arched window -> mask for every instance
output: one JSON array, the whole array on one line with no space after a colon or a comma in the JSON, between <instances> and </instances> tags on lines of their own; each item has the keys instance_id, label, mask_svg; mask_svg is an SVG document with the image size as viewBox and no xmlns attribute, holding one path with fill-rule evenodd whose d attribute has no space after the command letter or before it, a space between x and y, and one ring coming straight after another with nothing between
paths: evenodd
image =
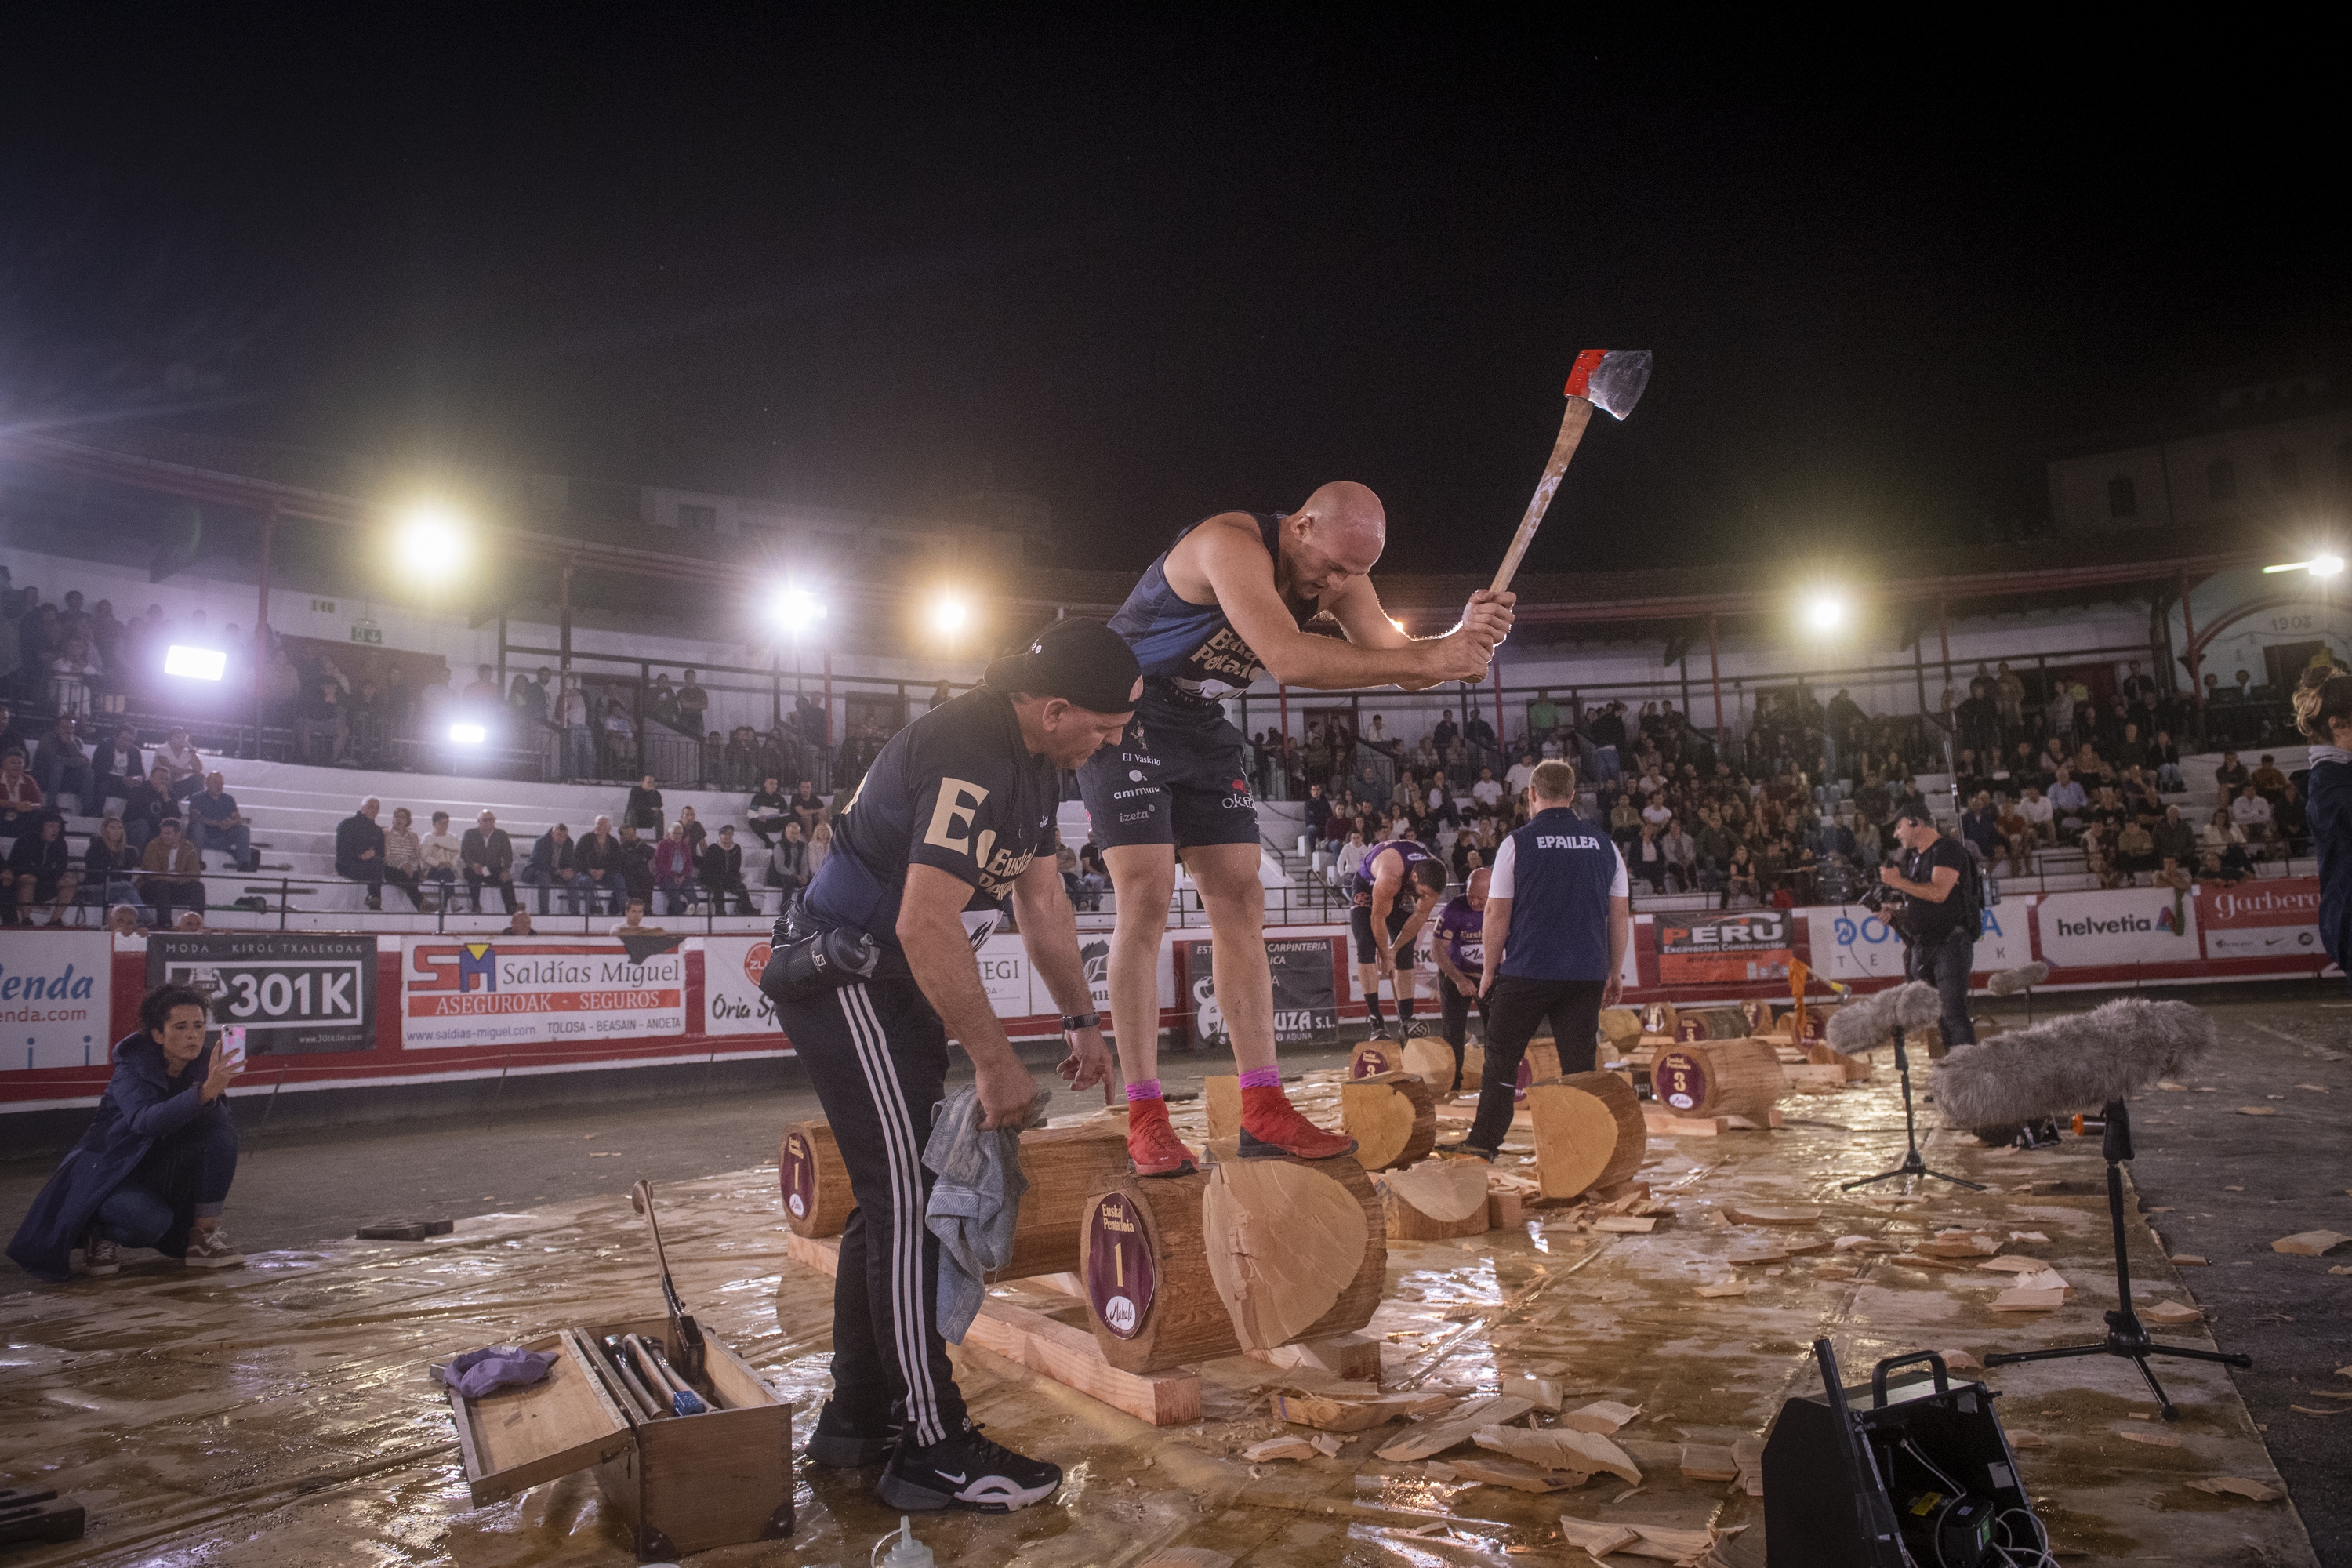
<instances>
[{"instance_id":1,"label":"arched window","mask_svg":"<svg viewBox=\"0 0 2352 1568\"><path fill-rule=\"evenodd\" d=\"M2209 485L2209 499L2215 502L2233 501L2237 497L2237 478L2233 463L2227 459L2219 459L2210 465L2208 472Z\"/></svg>"},{"instance_id":2,"label":"arched window","mask_svg":"<svg viewBox=\"0 0 2352 1568\"><path fill-rule=\"evenodd\" d=\"M2118 520L2137 517L2136 486L2130 477L2118 475L2111 479L2108 484L2108 498L2111 518Z\"/></svg>"},{"instance_id":3,"label":"arched window","mask_svg":"<svg viewBox=\"0 0 2352 1568\"><path fill-rule=\"evenodd\" d=\"M2299 490L2301 484L2300 468L2297 455L2291 449L2282 448L2272 456L2269 464L2272 487L2274 490L2284 492Z\"/></svg>"}]
</instances>

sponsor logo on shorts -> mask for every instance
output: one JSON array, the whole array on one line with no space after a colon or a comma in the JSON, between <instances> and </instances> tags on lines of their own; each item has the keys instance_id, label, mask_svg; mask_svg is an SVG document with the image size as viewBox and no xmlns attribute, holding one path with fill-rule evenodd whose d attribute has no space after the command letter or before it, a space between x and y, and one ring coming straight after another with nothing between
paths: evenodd
<instances>
[{"instance_id":1,"label":"sponsor logo on shorts","mask_svg":"<svg viewBox=\"0 0 2352 1568\"><path fill-rule=\"evenodd\" d=\"M1155 790L1145 788L1113 792L1111 798L1115 800L1124 800L1145 795L1157 795Z\"/></svg>"},{"instance_id":2,"label":"sponsor logo on shorts","mask_svg":"<svg viewBox=\"0 0 2352 1568\"><path fill-rule=\"evenodd\" d=\"M1146 774L1139 769L1129 769L1129 777L1130 782L1140 783L1144 781Z\"/></svg>"},{"instance_id":3,"label":"sponsor logo on shorts","mask_svg":"<svg viewBox=\"0 0 2352 1568\"><path fill-rule=\"evenodd\" d=\"M1121 824L1126 824L1149 820L1155 815L1152 810L1148 809L1136 812L1121 813L1117 819Z\"/></svg>"}]
</instances>

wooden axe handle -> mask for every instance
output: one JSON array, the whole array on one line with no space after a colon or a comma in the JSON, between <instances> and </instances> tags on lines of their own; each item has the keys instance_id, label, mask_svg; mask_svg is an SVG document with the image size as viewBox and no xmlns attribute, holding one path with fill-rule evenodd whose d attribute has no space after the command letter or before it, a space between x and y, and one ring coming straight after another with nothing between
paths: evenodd
<instances>
[{"instance_id":1,"label":"wooden axe handle","mask_svg":"<svg viewBox=\"0 0 2352 1568\"><path fill-rule=\"evenodd\" d=\"M1576 452L1594 406L1584 397L1570 395L1549 462L1530 500L1520 525L1491 585L1491 592L1499 594L1508 587L1559 485L1565 468Z\"/></svg>"}]
</instances>

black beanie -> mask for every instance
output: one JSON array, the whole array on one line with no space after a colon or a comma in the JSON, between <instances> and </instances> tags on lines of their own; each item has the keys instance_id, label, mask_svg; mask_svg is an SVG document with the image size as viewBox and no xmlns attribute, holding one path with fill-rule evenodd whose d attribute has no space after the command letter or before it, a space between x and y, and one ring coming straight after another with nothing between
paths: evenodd
<instances>
[{"instance_id":1,"label":"black beanie","mask_svg":"<svg viewBox=\"0 0 2352 1568\"><path fill-rule=\"evenodd\" d=\"M998 693L1058 697L1090 711L1105 714L1130 712L1142 692L1139 667L1129 644L1101 621L1063 618L1045 627L1025 651L994 659L986 668L982 683Z\"/></svg>"}]
</instances>

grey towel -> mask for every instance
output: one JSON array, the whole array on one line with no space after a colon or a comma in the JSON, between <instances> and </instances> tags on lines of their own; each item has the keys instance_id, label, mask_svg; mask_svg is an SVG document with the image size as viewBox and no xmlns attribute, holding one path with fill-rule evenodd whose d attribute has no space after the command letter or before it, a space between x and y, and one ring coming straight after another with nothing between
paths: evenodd
<instances>
[{"instance_id":1,"label":"grey towel","mask_svg":"<svg viewBox=\"0 0 2352 1568\"><path fill-rule=\"evenodd\" d=\"M983 1301L988 1276L1010 1261L1022 1197L1028 1185L1018 1163L1019 1131L1044 1124L1052 1090L1042 1090L1019 1124L992 1131L982 1128L983 1117L976 1086L965 1086L938 1107L922 1160L938 1177L927 1205L926 1225L940 1242L936 1311L940 1332L949 1342L960 1343Z\"/></svg>"},{"instance_id":2,"label":"grey towel","mask_svg":"<svg viewBox=\"0 0 2352 1568\"><path fill-rule=\"evenodd\" d=\"M533 1384L545 1378L557 1357L551 1353L531 1352L516 1347L492 1347L463 1353L440 1372L441 1380L470 1399L480 1399L501 1386Z\"/></svg>"}]
</instances>

